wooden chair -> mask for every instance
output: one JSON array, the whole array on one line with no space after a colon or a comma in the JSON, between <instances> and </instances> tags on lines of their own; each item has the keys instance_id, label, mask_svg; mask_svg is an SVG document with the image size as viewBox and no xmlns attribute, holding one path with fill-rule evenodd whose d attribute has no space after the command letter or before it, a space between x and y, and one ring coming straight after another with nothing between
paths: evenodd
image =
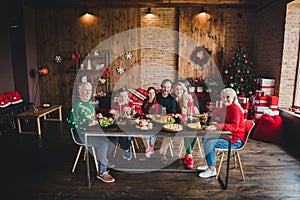
<instances>
[{"instance_id":1,"label":"wooden chair","mask_svg":"<svg viewBox=\"0 0 300 200\"><path fill-rule=\"evenodd\" d=\"M132 152L135 159L136 157L136 153L135 146L136 146L138 150L139 148L139 146L136 138L134 136L133 139L131 141L130 145L132 149ZM115 146L113 157L117 156L116 155L117 150L120 146L120 145L118 142Z\"/></svg>"},{"instance_id":2,"label":"wooden chair","mask_svg":"<svg viewBox=\"0 0 300 200\"><path fill-rule=\"evenodd\" d=\"M199 152L200 158L203 158L203 155L200 140L199 142L199 138L197 138L197 144ZM184 147L184 140L182 139L179 145L179 155L178 155L180 158Z\"/></svg>"},{"instance_id":3,"label":"wooden chair","mask_svg":"<svg viewBox=\"0 0 300 200\"><path fill-rule=\"evenodd\" d=\"M237 149L231 149L231 154L234 159L234 164L236 169L237 163L238 163L240 170L243 182L245 179L244 174L242 166L242 163L240 157L239 151L241 151L246 145L250 134L252 130L255 125L255 122L251 120L247 120L245 121L246 133L247 133L244 144L239 148ZM220 154L221 158L219 164L219 166L217 172L216 178L217 180L223 163L225 160L224 159L225 153L227 156L227 153L228 149L216 148L216 150L218 157Z\"/></svg>"},{"instance_id":4,"label":"wooden chair","mask_svg":"<svg viewBox=\"0 0 300 200\"><path fill-rule=\"evenodd\" d=\"M77 153L72 169L72 173L74 173L76 167L79 159L79 157L81 153L82 149L84 149L84 160L88 159L86 158L87 156L85 152L86 152L85 149L85 144L80 141L80 140L76 138L74 134L74 130L72 129L70 129L72 138L75 143L75 144L79 145L78 153ZM93 156L97 172L98 170L98 163L96 154L94 146L89 145L88 147L90 147L92 151Z\"/></svg>"}]
</instances>

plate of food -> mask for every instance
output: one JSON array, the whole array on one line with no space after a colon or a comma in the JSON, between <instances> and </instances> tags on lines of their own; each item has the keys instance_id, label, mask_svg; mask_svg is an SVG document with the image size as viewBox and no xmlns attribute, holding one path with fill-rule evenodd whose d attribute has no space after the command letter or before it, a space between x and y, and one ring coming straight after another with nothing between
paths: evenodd
<instances>
[{"instance_id":1,"label":"plate of food","mask_svg":"<svg viewBox=\"0 0 300 200\"><path fill-rule=\"evenodd\" d=\"M164 115L160 116L156 116L152 118L152 121L157 123L166 124L171 124L175 123L176 120L170 115Z\"/></svg>"},{"instance_id":2,"label":"plate of food","mask_svg":"<svg viewBox=\"0 0 300 200\"><path fill-rule=\"evenodd\" d=\"M104 117L102 118L101 118L98 120L99 122L100 127L105 128L110 126L114 124L115 122L113 118L109 117L110 118Z\"/></svg>"},{"instance_id":3,"label":"plate of food","mask_svg":"<svg viewBox=\"0 0 300 200\"><path fill-rule=\"evenodd\" d=\"M153 129L153 124L150 120L146 119L139 119L137 122L136 128L140 129L141 130L149 130Z\"/></svg>"},{"instance_id":4,"label":"plate of food","mask_svg":"<svg viewBox=\"0 0 300 200\"><path fill-rule=\"evenodd\" d=\"M178 132L183 130L183 126L180 124L165 124L164 126L163 124L163 128L165 131L172 132Z\"/></svg>"},{"instance_id":5,"label":"plate of food","mask_svg":"<svg viewBox=\"0 0 300 200\"><path fill-rule=\"evenodd\" d=\"M201 122L193 122L195 123L191 123L187 124L188 128L197 130L201 130L202 128L201 124L199 123Z\"/></svg>"}]
</instances>

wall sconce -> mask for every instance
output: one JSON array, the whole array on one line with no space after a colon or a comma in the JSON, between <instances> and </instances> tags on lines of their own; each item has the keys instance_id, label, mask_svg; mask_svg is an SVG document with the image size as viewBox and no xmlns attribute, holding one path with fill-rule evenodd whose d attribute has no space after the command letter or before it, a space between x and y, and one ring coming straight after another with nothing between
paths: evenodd
<instances>
[{"instance_id":1,"label":"wall sconce","mask_svg":"<svg viewBox=\"0 0 300 200\"><path fill-rule=\"evenodd\" d=\"M152 9L149 7L148 6L146 13L147 14L152 14Z\"/></svg>"},{"instance_id":2,"label":"wall sconce","mask_svg":"<svg viewBox=\"0 0 300 200\"><path fill-rule=\"evenodd\" d=\"M85 8L82 13L82 16L93 15L94 15L92 12L87 9L89 8Z\"/></svg>"},{"instance_id":3,"label":"wall sconce","mask_svg":"<svg viewBox=\"0 0 300 200\"><path fill-rule=\"evenodd\" d=\"M206 9L203 7L201 7L200 10L199 15L206 15L207 13Z\"/></svg>"}]
</instances>

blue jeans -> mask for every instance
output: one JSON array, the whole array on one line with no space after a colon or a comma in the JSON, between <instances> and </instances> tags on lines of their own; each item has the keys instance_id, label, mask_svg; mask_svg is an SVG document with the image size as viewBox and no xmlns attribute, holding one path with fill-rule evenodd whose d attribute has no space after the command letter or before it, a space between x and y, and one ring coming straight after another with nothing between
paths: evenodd
<instances>
[{"instance_id":1,"label":"blue jeans","mask_svg":"<svg viewBox=\"0 0 300 200\"><path fill-rule=\"evenodd\" d=\"M112 152L116 144L118 138L116 137L88 137L88 144L94 146L96 149L96 154L98 162L98 172L101 174L107 171L107 159L108 155ZM80 137L81 141L84 141L84 139L83 135Z\"/></svg>"},{"instance_id":2,"label":"blue jeans","mask_svg":"<svg viewBox=\"0 0 300 200\"><path fill-rule=\"evenodd\" d=\"M206 137L202 138L203 146L208 167L209 166L216 166L216 148L222 148L227 149L229 144L227 140L223 139L219 139L205 138ZM243 143L239 138L234 145L233 143L231 146L231 149L235 149L240 148L243 144Z\"/></svg>"},{"instance_id":3,"label":"blue jeans","mask_svg":"<svg viewBox=\"0 0 300 200\"><path fill-rule=\"evenodd\" d=\"M156 138L152 137L149 137L149 136L145 138L147 142L148 140L151 146L152 145L153 147L154 143L154 139Z\"/></svg>"},{"instance_id":4,"label":"blue jeans","mask_svg":"<svg viewBox=\"0 0 300 200\"><path fill-rule=\"evenodd\" d=\"M118 138L118 142L123 150L128 150L130 146L131 140L134 138L130 136L131 137L120 137Z\"/></svg>"}]
</instances>

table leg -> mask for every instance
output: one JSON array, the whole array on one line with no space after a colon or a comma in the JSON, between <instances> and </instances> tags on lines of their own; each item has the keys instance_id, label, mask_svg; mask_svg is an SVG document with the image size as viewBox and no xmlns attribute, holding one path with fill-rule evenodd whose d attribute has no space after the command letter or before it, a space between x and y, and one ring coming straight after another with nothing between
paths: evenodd
<instances>
[{"instance_id":1,"label":"table leg","mask_svg":"<svg viewBox=\"0 0 300 200\"><path fill-rule=\"evenodd\" d=\"M40 119L41 118L37 117L37 127L38 135L41 135L41 130Z\"/></svg>"},{"instance_id":2,"label":"table leg","mask_svg":"<svg viewBox=\"0 0 300 200\"><path fill-rule=\"evenodd\" d=\"M85 151L87 152L85 152L87 156L86 159L87 174L88 188L92 187L91 186L90 171L89 161L89 157L88 154L89 156L88 147L87 137L85 134Z\"/></svg>"},{"instance_id":3,"label":"table leg","mask_svg":"<svg viewBox=\"0 0 300 200\"><path fill-rule=\"evenodd\" d=\"M229 138L228 143L227 161L226 165L227 164L226 172L225 183L224 182L219 174L218 179L221 182L223 189L227 189L228 183L229 173L230 163L230 159L231 155L230 157L231 150L232 138Z\"/></svg>"}]
</instances>

